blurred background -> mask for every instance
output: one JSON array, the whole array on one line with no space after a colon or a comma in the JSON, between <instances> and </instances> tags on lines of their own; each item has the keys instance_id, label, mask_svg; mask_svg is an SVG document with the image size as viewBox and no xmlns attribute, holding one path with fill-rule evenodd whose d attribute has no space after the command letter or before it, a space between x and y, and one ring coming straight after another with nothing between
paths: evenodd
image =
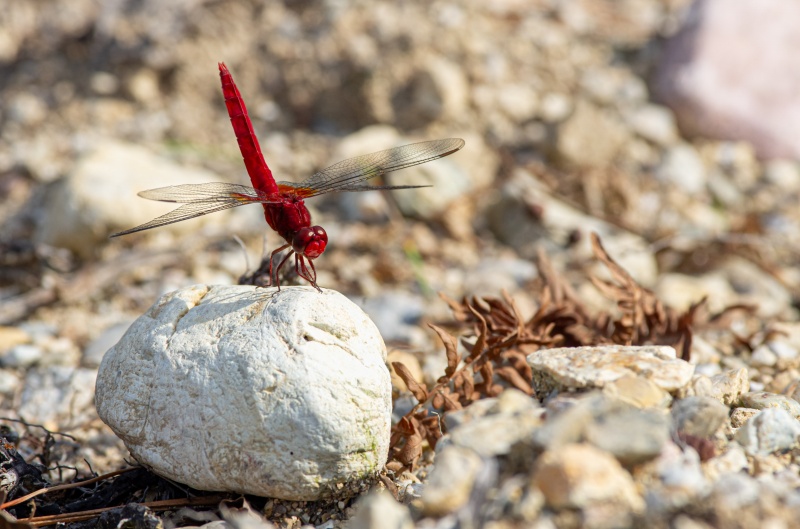
<instances>
[{"instance_id":1,"label":"blurred background","mask_svg":"<svg viewBox=\"0 0 800 529\"><path fill-rule=\"evenodd\" d=\"M389 343L413 350L437 350L438 345L422 324L451 318L438 292L451 296L512 294L526 315L537 306L530 287L537 279L535 253L541 248L588 302L604 306L585 275L594 268L587 234L598 232L610 254L664 301L681 310L707 294L713 310L738 302L757 303L762 317L794 322L797 316L800 159L800 54L800 4L774 0L708 1L673 0L319 1L10 0L0 11L0 403L40 423L72 427L98 423L91 404L95 367L129 324L163 293L193 283L234 283L282 241L266 227L260 207L250 206L109 241L108 234L145 222L171 208L136 197L138 191L160 186L217 181L249 184L222 98L216 63L226 62L246 102L265 157L279 180L299 181L338 160L416 141L461 136L467 147L448 158L388 176L392 184L434 184L426 189L325 196L308 201L314 220L329 232L329 250L316 262L320 287L340 290L368 310ZM27 388L53 388L47 396Z\"/></svg>"}]
</instances>

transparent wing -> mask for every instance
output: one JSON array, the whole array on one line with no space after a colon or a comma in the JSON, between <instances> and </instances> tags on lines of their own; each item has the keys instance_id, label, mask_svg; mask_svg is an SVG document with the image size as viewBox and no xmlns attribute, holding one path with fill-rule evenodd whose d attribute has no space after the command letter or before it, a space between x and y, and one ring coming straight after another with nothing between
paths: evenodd
<instances>
[{"instance_id":1,"label":"transparent wing","mask_svg":"<svg viewBox=\"0 0 800 529\"><path fill-rule=\"evenodd\" d=\"M269 195L249 187L235 184L221 183L208 183L206 184L191 184L172 186L143 191L139 193L141 197L157 201L183 203L183 205L168 213L136 227L112 234L111 238L162 226L190 219L231 208L253 203L270 203L276 201Z\"/></svg>"},{"instance_id":2,"label":"transparent wing","mask_svg":"<svg viewBox=\"0 0 800 529\"><path fill-rule=\"evenodd\" d=\"M341 161L318 172L300 183L279 182L282 188L293 188L296 194L306 198L337 191L360 191L372 189L391 189L421 187L425 186L378 186L358 185L362 182L386 173L421 164L447 156L461 149L464 145L464 140L457 138L451 138L411 144Z\"/></svg>"},{"instance_id":3,"label":"transparent wing","mask_svg":"<svg viewBox=\"0 0 800 529\"><path fill-rule=\"evenodd\" d=\"M144 191L137 193L141 197L155 201L185 203L206 202L214 203L234 200L243 204L255 202L262 203L275 201L271 195L247 186L228 183L213 182L201 184L188 184L164 187Z\"/></svg>"}]
</instances>

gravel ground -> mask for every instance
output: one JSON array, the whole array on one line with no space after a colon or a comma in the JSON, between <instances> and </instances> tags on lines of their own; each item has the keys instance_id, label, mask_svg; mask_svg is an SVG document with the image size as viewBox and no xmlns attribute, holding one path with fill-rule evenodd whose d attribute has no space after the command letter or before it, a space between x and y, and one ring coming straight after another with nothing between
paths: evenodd
<instances>
[{"instance_id":1,"label":"gravel ground","mask_svg":"<svg viewBox=\"0 0 800 529\"><path fill-rule=\"evenodd\" d=\"M144 189L186 182L248 182L219 89L217 62L227 63L246 101L268 163L279 180L299 181L336 161L414 141L461 136L467 147L444 160L389 176L393 184L434 183L426 189L325 196L309 201L314 219L327 230L331 244L317 263L319 286L340 291L370 314L388 345L390 361L403 361L416 380L430 390L448 366L442 343L427 324L434 323L473 344L480 327L460 300L485 308L482 298L513 299L517 316L538 339L553 338L541 325L546 308L559 307L572 324L552 318L563 339L514 345L531 380L526 388L505 379L443 417L442 439L423 439L418 459L393 466L372 486L353 486L353 497L322 504L259 500L216 511L215 518L158 513L165 526L210 524L339 527L347 518L352 527L675 527L794 527L800 514L800 327L797 322L800 166L785 149L768 159L762 138L718 134L686 122L714 105L687 108L664 88L689 6L686 0L552 0L483 2L255 2L108 2L54 0L47 5L12 1L0 18L0 415L45 428L3 422L22 436L16 449L28 463L46 453L47 481L60 483L122 468L130 454L98 417L94 405L94 382L102 356L161 294L198 283L234 284L279 243L254 205L111 241L107 236L164 212L135 194ZM417 403L408 385L395 376L394 420L401 420ZM609 257L630 275L623 276L593 247L591 233L598 234ZM743 79L759 75L756 60L737 72ZM648 350L615 349L619 345L641 345Z\"/></svg>"}]
</instances>

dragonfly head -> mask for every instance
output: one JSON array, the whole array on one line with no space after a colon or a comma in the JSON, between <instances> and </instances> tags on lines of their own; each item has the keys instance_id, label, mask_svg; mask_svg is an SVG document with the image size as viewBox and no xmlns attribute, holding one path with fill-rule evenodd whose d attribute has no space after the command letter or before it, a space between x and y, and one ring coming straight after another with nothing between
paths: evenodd
<instances>
[{"instance_id":1,"label":"dragonfly head","mask_svg":"<svg viewBox=\"0 0 800 529\"><path fill-rule=\"evenodd\" d=\"M319 226L314 226L310 227L305 227L296 232L292 240L292 249L296 252L310 259L314 259L320 256L324 251L326 247L328 239L325 230Z\"/></svg>"}]
</instances>

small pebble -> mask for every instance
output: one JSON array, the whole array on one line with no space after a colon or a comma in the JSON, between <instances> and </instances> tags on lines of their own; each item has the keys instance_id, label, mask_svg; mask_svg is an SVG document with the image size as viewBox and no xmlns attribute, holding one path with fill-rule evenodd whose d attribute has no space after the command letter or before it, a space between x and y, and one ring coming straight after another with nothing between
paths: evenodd
<instances>
[{"instance_id":1,"label":"small pebble","mask_svg":"<svg viewBox=\"0 0 800 529\"><path fill-rule=\"evenodd\" d=\"M553 450L546 451L540 458L531 482L544 494L547 505L553 508L584 508L598 504L612 504L618 508L630 511L641 511L644 507L644 503L637 491L631 475L625 470L613 456L593 446L584 444L569 444Z\"/></svg>"},{"instance_id":2,"label":"small pebble","mask_svg":"<svg viewBox=\"0 0 800 529\"><path fill-rule=\"evenodd\" d=\"M738 407L732 410L730 417L732 428L739 428L744 425L747 421L756 415L761 411L753 408Z\"/></svg>"},{"instance_id":3,"label":"small pebble","mask_svg":"<svg viewBox=\"0 0 800 529\"><path fill-rule=\"evenodd\" d=\"M788 450L796 446L800 437L800 422L783 409L777 408L767 408L762 410L748 421L736 432L734 439L741 444L747 453L751 455L768 455L775 452Z\"/></svg>"},{"instance_id":4,"label":"small pebble","mask_svg":"<svg viewBox=\"0 0 800 529\"><path fill-rule=\"evenodd\" d=\"M656 457L670 436L670 425L666 415L658 411L650 411L631 408L598 419L586 427L586 439L595 446L613 455L624 465L634 465Z\"/></svg>"},{"instance_id":5,"label":"small pebble","mask_svg":"<svg viewBox=\"0 0 800 529\"><path fill-rule=\"evenodd\" d=\"M724 424L728 417L728 408L717 400L710 397L695 396L675 401L671 411L676 431L702 438L709 438Z\"/></svg>"},{"instance_id":6,"label":"small pebble","mask_svg":"<svg viewBox=\"0 0 800 529\"><path fill-rule=\"evenodd\" d=\"M436 455L433 469L429 474L420 499L422 511L425 515L438 517L454 512L463 506L469 498L475 480L482 463L481 457L471 450L455 446L448 446Z\"/></svg>"},{"instance_id":7,"label":"small pebble","mask_svg":"<svg viewBox=\"0 0 800 529\"><path fill-rule=\"evenodd\" d=\"M800 403L789 397L782 395L761 391L753 391L741 395L739 401L741 406L750 408L759 409L777 408L782 409L790 413L794 418L800 418Z\"/></svg>"},{"instance_id":8,"label":"small pebble","mask_svg":"<svg viewBox=\"0 0 800 529\"><path fill-rule=\"evenodd\" d=\"M3 366L17 368L22 368L29 367L39 362L44 357L44 351L40 346L32 344L21 344L13 347L4 355L0 359Z\"/></svg>"}]
</instances>

